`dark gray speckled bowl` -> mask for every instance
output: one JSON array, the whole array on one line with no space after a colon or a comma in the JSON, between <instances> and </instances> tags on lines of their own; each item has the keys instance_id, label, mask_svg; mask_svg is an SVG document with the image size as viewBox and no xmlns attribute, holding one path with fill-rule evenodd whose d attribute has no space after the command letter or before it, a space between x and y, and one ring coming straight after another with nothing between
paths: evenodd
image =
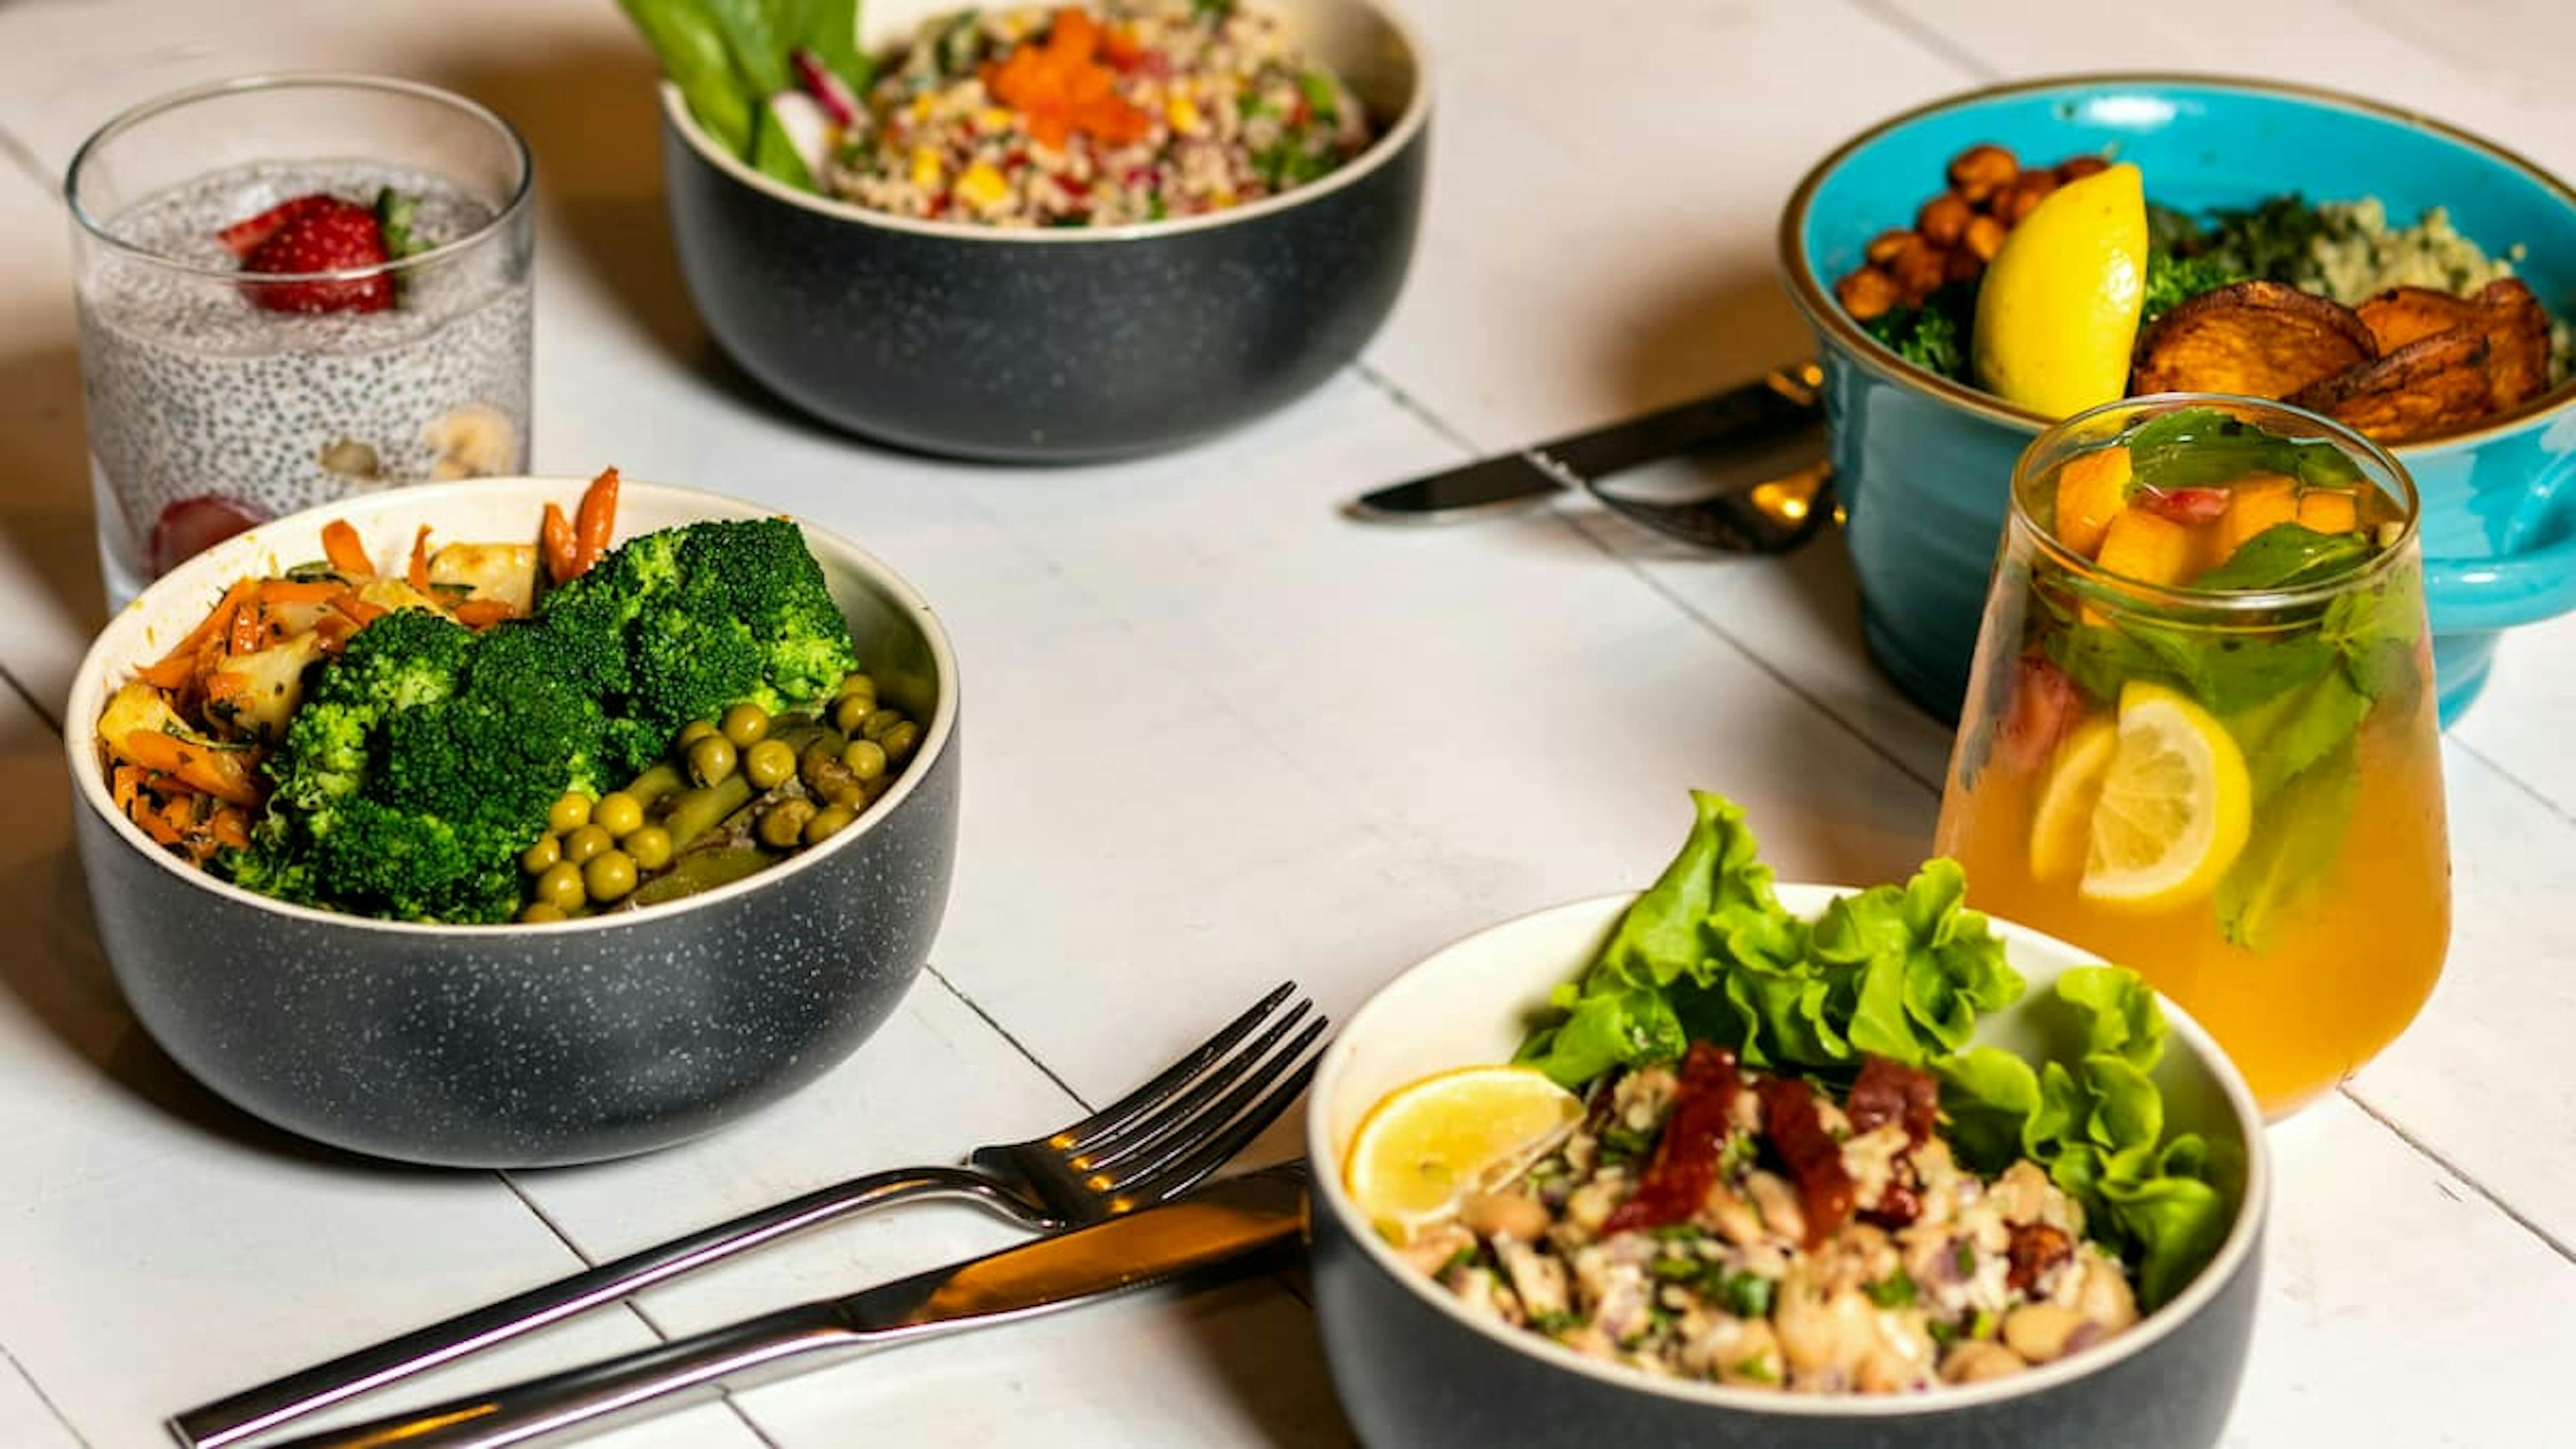
<instances>
[{"instance_id":1,"label":"dark gray speckled bowl","mask_svg":"<svg viewBox=\"0 0 2576 1449\"><path fill-rule=\"evenodd\" d=\"M1412 253L1422 197L1430 106L1429 65L1411 27L1374 0L1263 0L1284 16L1296 43L1334 67L1369 106L1382 132L1365 154L1314 184L1215 215L1116 228L1028 230L904 219L793 189L760 175L706 138L671 85L663 85L664 184L687 287L710 332L749 374L790 403L858 434L927 452L1009 462L1075 462L1155 451L1212 435L1270 411L1321 383L1361 349L1395 302ZM866 37L880 49L908 37L923 15L956 8L952 0L889 0L864 9Z\"/></svg>"},{"instance_id":2,"label":"dark gray speckled bowl","mask_svg":"<svg viewBox=\"0 0 2576 1449\"><path fill-rule=\"evenodd\" d=\"M98 928L117 980L145 1028L187 1070L238 1106L289 1131L352 1151L419 1163L481 1167L551 1166L636 1154L702 1134L811 1082L856 1049L897 1004L924 963L947 902L955 850L959 769L957 668L945 633L919 594L872 556L809 524L806 533L884 696L926 723L918 753L897 784L851 828L786 864L674 905L551 925L456 927L380 922L285 904L218 881L175 860L114 810L100 771L94 723L110 690L192 628L232 578L321 556L319 529L333 517L352 521L377 557L398 556L422 521L442 540L527 539L546 500L571 506L582 479L510 479L404 488L283 518L216 546L158 582L105 629L76 676L65 732L80 850ZM701 519L759 517L773 511L708 494L627 481L620 492L620 536Z\"/></svg>"},{"instance_id":3,"label":"dark gray speckled bowl","mask_svg":"<svg viewBox=\"0 0 2576 1449\"><path fill-rule=\"evenodd\" d=\"M1598 1449L1602 1446L1696 1445L1709 1449L1988 1449L2067 1445L2093 1449L2204 1449L2218 1442L2235 1399L2255 1310L2270 1171L2259 1112L2243 1079L2204 1030L2168 1002L2173 1039L2155 1073L2170 1128L2202 1132L2219 1160L2242 1154L2237 1216L2218 1254L2180 1294L2121 1335L2009 1378L1906 1396L1804 1396L1666 1379L1584 1357L1539 1334L1478 1316L1402 1260L1371 1228L1333 1171L1316 1175L1313 1301L1334 1384L1360 1437L1383 1449ZM1337 1163L1366 1110L1390 1089L1448 1067L1507 1060L1552 987L1586 966L1632 895L1573 903L1508 922L1453 945L1395 979L1357 1012L1322 1061L1309 1097L1308 1152L1316 1163ZM2022 1005L1980 1021L1978 1040L2040 1058L2068 1053L2029 1011L2063 970L2096 958L2041 934L1998 922L2014 965L2030 982ZM1781 886L1787 907L1811 917L1839 892L1821 886Z\"/></svg>"}]
</instances>

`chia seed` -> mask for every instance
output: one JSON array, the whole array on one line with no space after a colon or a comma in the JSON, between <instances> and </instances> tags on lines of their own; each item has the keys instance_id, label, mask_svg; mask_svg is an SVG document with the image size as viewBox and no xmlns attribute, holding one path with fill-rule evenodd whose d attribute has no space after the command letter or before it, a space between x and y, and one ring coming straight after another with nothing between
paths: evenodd
<instances>
[{"instance_id":1,"label":"chia seed","mask_svg":"<svg viewBox=\"0 0 2576 1449\"><path fill-rule=\"evenodd\" d=\"M232 280L181 271L101 246L86 260L78 300L88 436L110 598L120 602L178 559L154 556L153 529L186 500L221 499L257 520L401 483L524 471L529 446L531 311L525 215L452 254L404 267L394 308L378 312L301 315L259 309ZM224 271L235 264L215 233L283 200L319 191L370 206L384 187L418 198L415 234L432 247L469 237L493 223L495 206L440 176L354 162L245 165L209 174L136 202L106 223L115 238L169 262Z\"/></svg>"}]
</instances>

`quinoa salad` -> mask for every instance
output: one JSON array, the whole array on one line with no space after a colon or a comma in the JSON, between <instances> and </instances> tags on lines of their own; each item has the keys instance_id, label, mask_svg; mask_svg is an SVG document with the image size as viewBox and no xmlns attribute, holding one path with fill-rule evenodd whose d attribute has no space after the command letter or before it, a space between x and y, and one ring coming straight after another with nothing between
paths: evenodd
<instances>
[{"instance_id":1,"label":"quinoa salad","mask_svg":"<svg viewBox=\"0 0 2576 1449\"><path fill-rule=\"evenodd\" d=\"M1121 225L1214 212L1290 190L1328 174L1366 149L1372 134L1365 107L1334 74L1289 49L1277 17L1233 0L1109 0L1096 7L973 9L928 21L864 94L864 113L821 167L821 188L840 198L897 215L1015 227Z\"/></svg>"},{"instance_id":2,"label":"quinoa salad","mask_svg":"<svg viewBox=\"0 0 2576 1449\"><path fill-rule=\"evenodd\" d=\"M1934 1124L1938 1086L1928 1074L1873 1056L1841 1102L1794 1077L1742 1071L1731 1051L1701 1042L1678 1065L1654 1064L1619 1073L1593 1088L1584 1118L1513 1181L1463 1197L1458 1218L1415 1239L1404 1254L1479 1313L1544 1333L1576 1352L1664 1376L1819 1393L1893 1393L2008 1376L2112 1336L2138 1320L2136 1297L2120 1260L2086 1238L2083 1210L2026 1157L1989 1182L1961 1168Z\"/></svg>"}]
</instances>

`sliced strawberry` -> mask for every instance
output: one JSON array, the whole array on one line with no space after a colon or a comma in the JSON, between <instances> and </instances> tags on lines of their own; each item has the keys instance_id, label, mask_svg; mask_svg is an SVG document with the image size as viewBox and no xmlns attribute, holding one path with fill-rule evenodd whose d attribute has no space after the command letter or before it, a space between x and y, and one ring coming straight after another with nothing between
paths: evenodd
<instances>
[{"instance_id":1,"label":"sliced strawberry","mask_svg":"<svg viewBox=\"0 0 2576 1449\"><path fill-rule=\"evenodd\" d=\"M310 194L288 200L252 217L227 227L218 233L218 240L238 258L245 257L273 236L290 221L318 207L330 204L334 199L324 194Z\"/></svg>"},{"instance_id":2,"label":"sliced strawberry","mask_svg":"<svg viewBox=\"0 0 2576 1449\"><path fill-rule=\"evenodd\" d=\"M2083 702L2075 684L2063 670L2044 657L2032 653L2017 659L2011 695L1998 731L1999 753L2009 769L2027 772L2045 765L2081 715Z\"/></svg>"},{"instance_id":3,"label":"sliced strawberry","mask_svg":"<svg viewBox=\"0 0 2576 1449\"><path fill-rule=\"evenodd\" d=\"M2140 488L2135 495L2135 503L2172 522L2192 526L2214 522L2227 511L2230 495L2229 490L2213 487L2188 487L2165 491Z\"/></svg>"},{"instance_id":4,"label":"sliced strawberry","mask_svg":"<svg viewBox=\"0 0 2576 1449\"><path fill-rule=\"evenodd\" d=\"M149 563L155 578L212 545L267 520L269 513L252 504L210 493L179 500L164 507L153 527L149 543Z\"/></svg>"},{"instance_id":5,"label":"sliced strawberry","mask_svg":"<svg viewBox=\"0 0 2576 1449\"><path fill-rule=\"evenodd\" d=\"M244 257L243 271L259 274L304 274L381 267L390 260L381 222L375 209L336 198L314 197ZM368 312L386 309L395 302L392 276L380 274L335 280L244 284L247 295L257 305L273 311L316 313L345 311Z\"/></svg>"}]
</instances>

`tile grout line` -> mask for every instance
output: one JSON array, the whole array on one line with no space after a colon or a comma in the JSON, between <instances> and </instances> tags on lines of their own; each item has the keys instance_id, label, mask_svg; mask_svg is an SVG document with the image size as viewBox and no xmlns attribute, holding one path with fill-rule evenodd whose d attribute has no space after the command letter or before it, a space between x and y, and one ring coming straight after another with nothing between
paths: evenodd
<instances>
[{"instance_id":1,"label":"tile grout line","mask_svg":"<svg viewBox=\"0 0 2576 1449\"><path fill-rule=\"evenodd\" d=\"M1963 71L1979 83L1990 83L2003 78L2001 70L1960 45L1948 34L1921 21L1885 0L1845 0L1849 7L1940 59Z\"/></svg>"},{"instance_id":2,"label":"tile grout line","mask_svg":"<svg viewBox=\"0 0 2576 1449\"><path fill-rule=\"evenodd\" d=\"M93 1442L79 1429L26 1368L4 1344L0 1344L0 1361L24 1383L35 1398L81 1449L89 1449Z\"/></svg>"},{"instance_id":3,"label":"tile grout line","mask_svg":"<svg viewBox=\"0 0 2576 1449\"><path fill-rule=\"evenodd\" d=\"M2576 1265L2576 1245L2570 1245L2529 1215L2504 1200L2449 1157L2377 1107L2348 1083L2337 1086L2338 1093L2412 1150L2447 1173L2513 1223L2536 1238L2564 1260Z\"/></svg>"},{"instance_id":4,"label":"tile grout line","mask_svg":"<svg viewBox=\"0 0 2576 1449\"><path fill-rule=\"evenodd\" d=\"M1053 1069L981 1004L968 995L933 964L925 963L923 972L965 1007L1086 1113L1097 1110L1094 1105Z\"/></svg>"},{"instance_id":5,"label":"tile grout line","mask_svg":"<svg viewBox=\"0 0 2576 1449\"><path fill-rule=\"evenodd\" d=\"M51 196L59 197L61 193L60 178L50 173L36 154L10 131L0 127L0 157L5 157L10 166Z\"/></svg>"},{"instance_id":6,"label":"tile grout line","mask_svg":"<svg viewBox=\"0 0 2576 1449\"><path fill-rule=\"evenodd\" d=\"M17 698L59 737L64 733L64 723L36 697L35 693L4 666L0 666L0 679Z\"/></svg>"},{"instance_id":7,"label":"tile grout line","mask_svg":"<svg viewBox=\"0 0 2576 1449\"><path fill-rule=\"evenodd\" d=\"M2489 755L2454 734L2445 734L2442 741L2479 763L2550 814L2554 819L2576 827L2576 815L2554 798L2541 790Z\"/></svg>"}]
</instances>

